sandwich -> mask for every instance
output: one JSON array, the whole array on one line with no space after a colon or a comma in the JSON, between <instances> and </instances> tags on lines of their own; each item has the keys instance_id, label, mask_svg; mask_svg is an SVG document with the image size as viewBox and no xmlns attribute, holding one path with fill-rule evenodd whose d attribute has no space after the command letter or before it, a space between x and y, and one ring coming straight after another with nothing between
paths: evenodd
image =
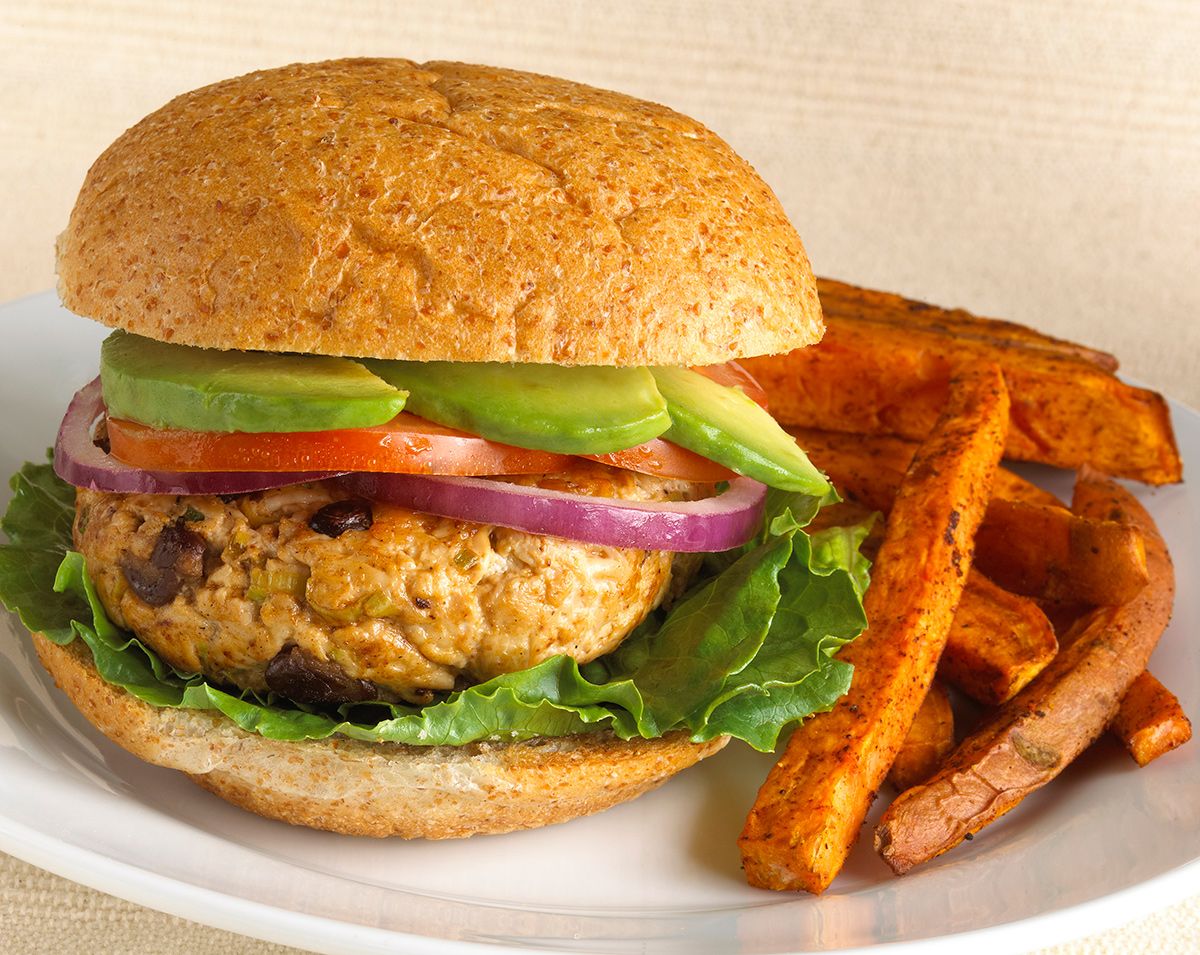
<instances>
[{"instance_id":1,"label":"sandwich","mask_svg":"<svg viewBox=\"0 0 1200 955\"><path fill-rule=\"evenodd\" d=\"M725 143L699 123L659 105L545 76L464 64L361 59L286 66L232 79L180 96L127 131L92 166L58 246L59 294L67 310L110 326L94 379L67 407L50 463L28 464L15 478L0 556L0 598L31 629L38 656L71 701L105 736L144 760L181 771L222 798L273 819L345 833L445 838L539 826L598 811L647 791L736 738L768 751L784 728L830 705L849 688L850 669L835 652L863 629L863 525L805 529L837 494L766 411L762 391L736 360L816 342L823 328L814 279L800 240L768 186Z\"/></svg>"}]
</instances>

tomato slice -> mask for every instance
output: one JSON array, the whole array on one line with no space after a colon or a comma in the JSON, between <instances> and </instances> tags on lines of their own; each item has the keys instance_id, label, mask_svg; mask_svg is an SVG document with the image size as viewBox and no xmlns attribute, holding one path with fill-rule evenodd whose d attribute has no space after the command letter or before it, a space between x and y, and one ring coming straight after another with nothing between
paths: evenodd
<instances>
[{"instance_id":1,"label":"tomato slice","mask_svg":"<svg viewBox=\"0 0 1200 955\"><path fill-rule=\"evenodd\" d=\"M737 388L762 408L767 410L767 396L765 391L752 375L745 368L734 360L720 365L706 366L695 366L691 369L724 386Z\"/></svg>"},{"instance_id":2,"label":"tomato slice","mask_svg":"<svg viewBox=\"0 0 1200 955\"><path fill-rule=\"evenodd\" d=\"M408 413L402 413L386 425L338 431L290 433L222 433L153 428L123 419L108 419L108 435L112 455L124 463L145 469L184 472L207 471L317 470L473 476L499 474L549 473L569 470L573 456L525 449L487 440L438 425ZM705 483L729 480L734 474L717 463L659 438L640 446L591 458L608 465L655 475Z\"/></svg>"},{"instance_id":3,"label":"tomato slice","mask_svg":"<svg viewBox=\"0 0 1200 955\"><path fill-rule=\"evenodd\" d=\"M662 477L672 477L700 483L713 483L729 480L737 476L734 472L711 460L673 443L659 438L632 448L601 455L585 456L591 460L616 467Z\"/></svg>"},{"instance_id":4,"label":"tomato slice","mask_svg":"<svg viewBox=\"0 0 1200 955\"><path fill-rule=\"evenodd\" d=\"M569 469L573 456L510 446L439 425L404 411L387 424L372 427L318 432L272 433L225 433L155 428L122 419L108 419L108 434L112 455L124 463L143 469L182 472L211 471L299 471L312 470L472 476L506 474L552 473ZM734 472L698 454L659 438L644 444L612 453L586 457L604 464L648 474L711 484L733 478ZM734 362L695 369L721 384L737 387L765 408L765 393L749 373Z\"/></svg>"},{"instance_id":5,"label":"tomato slice","mask_svg":"<svg viewBox=\"0 0 1200 955\"><path fill-rule=\"evenodd\" d=\"M510 446L444 427L403 411L384 426L317 432L277 433L223 433L153 428L126 420L109 418L108 430L111 452L119 461L144 469L174 471L294 471L315 470L421 474L474 475L542 473L565 470L570 464L572 456Z\"/></svg>"}]
</instances>

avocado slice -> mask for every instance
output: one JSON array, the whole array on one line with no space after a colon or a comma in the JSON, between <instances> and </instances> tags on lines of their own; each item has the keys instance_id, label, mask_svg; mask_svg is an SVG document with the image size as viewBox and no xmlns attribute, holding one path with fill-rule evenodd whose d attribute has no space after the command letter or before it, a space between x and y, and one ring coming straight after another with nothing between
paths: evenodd
<instances>
[{"instance_id":1,"label":"avocado slice","mask_svg":"<svg viewBox=\"0 0 1200 955\"><path fill-rule=\"evenodd\" d=\"M568 454L602 454L642 444L662 434L671 424L666 404L656 389L654 379L647 368L494 363L425 362L366 360L365 365L382 379L409 392L408 410L435 422L515 446Z\"/></svg>"},{"instance_id":2,"label":"avocado slice","mask_svg":"<svg viewBox=\"0 0 1200 955\"><path fill-rule=\"evenodd\" d=\"M404 408L407 394L373 375L357 361L331 356L214 350L162 342L117 330L102 343L100 369L105 404L112 415L155 427L224 432L300 432L363 427L386 423Z\"/></svg>"},{"instance_id":3,"label":"avocado slice","mask_svg":"<svg viewBox=\"0 0 1200 955\"><path fill-rule=\"evenodd\" d=\"M775 488L821 496L830 490L830 483L770 414L736 388L721 385L694 371L675 367L656 367L651 370L659 390L667 402L672 424L664 436L668 440Z\"/></svg>"}]
</instances>

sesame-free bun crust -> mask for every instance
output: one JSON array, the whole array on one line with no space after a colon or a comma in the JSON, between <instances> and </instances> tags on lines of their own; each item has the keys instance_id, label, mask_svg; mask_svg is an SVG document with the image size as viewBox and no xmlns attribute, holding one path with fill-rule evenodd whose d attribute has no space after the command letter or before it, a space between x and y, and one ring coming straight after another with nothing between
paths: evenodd
<instances>
[{"instance_id":1,"label":"sesame-free bun crust","mask_svg":"<svg viewBox=\"0 0 1200 955\"><path fill-rule=\"evenodd\" d=\"M722 748L726 739L692 745L682 733L655 740L622 741L606 732L511 743L482 743L459 747L420 747L339 739L293 742L272 740L243 731L227 718L213 712L155 707L104 681L93 667L89 650L78 640L62 647L34 634L34 642L40 660L81 713L111 740L144 761L182 771L199 785L234 804L267 817L344 834L441 839L545 826L603 810L654 788L679 771Z\"/></svg>"},{"instance_id":2,"label":"sesame-free bun crust","mask_svg":"<svg viewBox=\"0 0 1200 955\"><path fill-rule=\"evenodd\" d=\"M59 292L66 307L84 316L152 338L201 346L424 360L547 362L566 364L710 364L750 355L782 352L817 341L823 329L815 284L802 243L770 189L721 139L694 120L652 103L554 78L491 67L385 59L353 59L290 66L244 75L180 96L127 131L92 165L58 247Z\"/></svg>"}]
</instances>

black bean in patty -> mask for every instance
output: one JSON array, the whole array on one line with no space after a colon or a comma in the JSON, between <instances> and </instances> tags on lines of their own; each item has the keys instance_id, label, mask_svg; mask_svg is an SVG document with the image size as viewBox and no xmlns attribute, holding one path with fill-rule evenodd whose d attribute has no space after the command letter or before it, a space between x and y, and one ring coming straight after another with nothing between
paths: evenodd
<instances>
[{"instance_id":1,"label":"black bean in patty","mask_svg":"<svg viewBox=\"0 0 1200 955\"><path fill-rule=\"evenodd\" d=\"M372 700L377 698L377 689L372 683L350 677L333 661L319 659L298 646L292 645L283 648L268 664L265 671L265 681L271 690L295 702L318 704L334 704Z\"/></svg>"},{"instance_id":2,"label":"black bean in patty","mask_svg":"<svg viewBox=\"0 0 1200 955\"><path fill-rule=\"evenodd\" d=\"M195 584L204 578L204 560L207 544L201 535L188 527L183 517L162 528L148 561L127 553L122 557L121 566L125 579L136 596L150 606L163 606L173 601L185 584Z\"/></svg>"},{"instance_id":3,"label":"black bean in patty","mask_svg":"<svg viewBox=\"0 0 1200 955\"><path fill-rule=\"evenodd\" d=\"M336 539L348 530L367 530L373 525L373 516L371 502L361 498L354 498L330 503L320 508L309 521L309 527L314 531Z\"/></svg>"}]
</instances>

